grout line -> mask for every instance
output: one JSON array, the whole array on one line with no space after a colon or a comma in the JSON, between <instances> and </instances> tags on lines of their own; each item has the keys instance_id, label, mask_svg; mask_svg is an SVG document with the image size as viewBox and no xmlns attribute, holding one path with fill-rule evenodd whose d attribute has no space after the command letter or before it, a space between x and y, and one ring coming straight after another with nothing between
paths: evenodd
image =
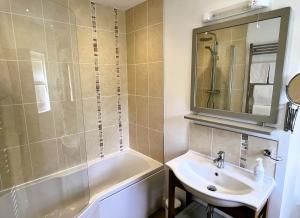
<instances>
[{"instance_id":1,"label":"grout line","mask_svg":"<svg viewBox=\"0 0 300 218\"><path fill-rule=\"evenodd\" d=\"M163 24L163 22L161 22L149 25L148 22L148 15L147 18L147 25L141 28L133 30L134 31L126 32L126 34L131 34L141 30L147 29L157 25ZM147 14L148 12L148 3L147 5Z\"/></svg>"}]
</instances>

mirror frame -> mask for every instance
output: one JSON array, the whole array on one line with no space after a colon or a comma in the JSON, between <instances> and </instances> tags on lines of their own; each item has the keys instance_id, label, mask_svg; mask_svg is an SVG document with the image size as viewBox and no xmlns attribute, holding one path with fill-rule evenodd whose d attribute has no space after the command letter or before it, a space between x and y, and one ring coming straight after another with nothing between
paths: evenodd
<instances>
[{"instance_id":1,"label":"mirror frame","mask_svg":"<svg viewBox=\"0 0 300 218\"><path fill-rule=\"evenodd\" d=\"M193 29L192 50L192 60L191 83L191 95L190 108L192 112L210 115L214 115L245 120L266 123L275 123L277 122L279 107L279 100L281 91L282 83L282 78L284 65L286 46L288 31L290 11L292 9L289 7L279 9L265 12L263 12L232 20ZM280 29L278 43L279 44L276 65L275 76L274 81L275 81L273 90L272 103L271 111L269 116L256 115L239 112L235 112L223 110L206 108L196 106L197 69L196 64L197 66L197 34L205 32L209 32L221 29L228 28L236 26L276 18L281 17L280 24Z\"/></svg>"},{"instance_id":2,"label":"mirror frame","mask_svg":"<svg viewBox=\"0 0 300 218\"><path fill-rule=\"evenodd\" d=\"M286 95L289 101L290 102L297 106L300 106L300 103L295 102L290 96L289 91L290 84L298 77L300 77L300 73L297 74L291 79L286 87Z\"/></svg>"}]
</instances>

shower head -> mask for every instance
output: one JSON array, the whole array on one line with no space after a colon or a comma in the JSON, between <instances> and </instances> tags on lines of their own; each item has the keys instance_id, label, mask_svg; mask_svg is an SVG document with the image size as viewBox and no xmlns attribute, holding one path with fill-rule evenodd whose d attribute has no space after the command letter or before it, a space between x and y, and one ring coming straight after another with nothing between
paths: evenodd
<instances>
[{"instance_id":1,"label":"shower head","mask_svg":"<svg viewBox=\"0 0 300 218\"><path fill-rule=\"evenodd\" d=\"M213 40L213 37L216 43L217 43L217 37L215 33L209 32L205 32L203 37L200 38L200 41L204 41L204 42Z\"/></svg>"},{"instance_id":2,"label":"shower head","mask_svg":"<svg viewBox=\"0 0 300 218\"><path fill-rule=\"evenodd\" d=\"M199 41L205 41L203 42L207 41L211 41L212 39L212 37L204 37L199 39L201 40Z\"/></svg>"}]
</instances>

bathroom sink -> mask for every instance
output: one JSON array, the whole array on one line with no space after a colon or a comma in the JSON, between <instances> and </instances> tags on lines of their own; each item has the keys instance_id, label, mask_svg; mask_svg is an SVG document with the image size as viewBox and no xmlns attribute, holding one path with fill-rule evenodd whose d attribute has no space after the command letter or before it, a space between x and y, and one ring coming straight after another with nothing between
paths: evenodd
<instances>
[{"instance_id":1,"label":"bathroom sink","mask_svg":"<svg viewBox=\"0 0 300 218\"><path fill-rule=\"evenodd\" d=\"M212 160L194 151L188 151L187 153L172 160L165 164L173 171L176 176L182 183L185 188L195 196L212 205L223 207L235 207L244 205L256 210L260 210L270 195L275 186L275 180L271 177L265 176L262 182L256 182L253 174L247 170L226 163L224 168L220 169L216 167Z\"/></svg>"}]
</instances>

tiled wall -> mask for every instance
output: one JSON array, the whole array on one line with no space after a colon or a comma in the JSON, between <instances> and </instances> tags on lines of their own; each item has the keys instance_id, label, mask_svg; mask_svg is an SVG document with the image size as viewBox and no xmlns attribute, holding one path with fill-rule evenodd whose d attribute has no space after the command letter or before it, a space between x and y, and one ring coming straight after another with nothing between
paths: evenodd
<instances>
[{"instance_id":1,"label":"tiled wall","mask_svg":"<svg viewBox=\"0 0 300 218\"><path fill-rule=\"evenodd\" d=\"M163 0L148 0L126 11L127 54L128 64L128 87L129 123L130 143L131 147L162 162L163 162L163 116L164 112L163 101Z\"/></svg>"},{"instance_id":2,"label":"tiled wall","mask_svg":"<svg viewBox=\"0 0 300 218\"><path fill-rule=\"evenodd\" d=\"M190 149L199 152L203 154L214 158L217 157L218 151L225 151L225 161L241 167L253 170L256 163L256 158L263 158L264 165L266 174L272 176L275 174L275 169L276 165L274 161L269 158L263 156L263 149L269 149L272 151L272 155L276 156L277 152L278 143L275 141L265 139L232 132L227 131L203 126L192 123L190 123L189 146Z\"/></svg>"},{"instance_id":3,"label":"tiled wall","mask_svg":"<svg viewBox=\"0 0 300 218\"><path fill-rule=\"evenodd\" d=\"M215 100L215 108L224 110L227 109L236 112L242 112L242 103L244 80L246 45L247 29L248 25L238 26L214 31L212 32L216 34L218 43L218 57L217 64L216 89L220 90L220 94L216 95ZM199 48L197 67L199 89L197 92L197 104L202 107L207 107L207 102L210 94L207 91L211 89L210 85L212 68L211 54L208 49L205 49L205 46L212 46L214 40L210 40L212 41L198 42ZM231 62L231 46L234 46L236 51L236 58L234 62L232 79L229 82L229 77ZM229 97L228 88L231 84L232 89L232 93ZM199 39L207 36L200 34Z\"/></svg>"},{"instance_id":4,"label":"tiled wall","mask_svg":"<svg viewBox=\"0 0 300 218\"><path fill-rule=\"evenodd\" d=\"M96 22L96 31L97 47L99 54L100 94L101 117L103 133L104 155L114 152L119 151L120 147L120 140L118 112L118 91L116 57L116 47L119 47L119 54L121 82L121 106L123 146L127 148L129 143L128 128L128 99L127 76L127 65L125 15L124 11L118 10L118 14L117 18L119 32L118 45L115 44L115 13L113 8L96 4L95 8ZM79 65L80 69L83 107L85 128L85 132L87 151L87 156L89 160L99 157L100 153L99 142L100 144L100 137L98 127L98 111L96 86L95 65L94 51L92 37L93 30L91 19L92 15L90 1L86 0L70 0L70 7L74 12L76 16L79 57Z\"/></svg>"},{"instance_id":5,"label":"tiled wall","mask_svg":"<svg viewBox=\"0 0 300 218\"><path fill-rule=\"evenodd\" d=\"M90 0L0 0L0 7L0 173L0 189L2 189L53 173L62 169L70 167L86 161L86 152L89 160L100 156L99 140L100 142L97 116L95 60L92 33L92 14ZM96 26L98 43L101 84L101 105L104 148L104 155L120 150L120 140L117 86L115 30L115 12L112 8L96 5ZM125 11L118 11L119 44L120 54L121 95L123 146L128 146L127 71L125 20ZM68 10L69 6L73 11ZM85 147L86 140L87 152Z\"/></svg>"}]
</instances>

